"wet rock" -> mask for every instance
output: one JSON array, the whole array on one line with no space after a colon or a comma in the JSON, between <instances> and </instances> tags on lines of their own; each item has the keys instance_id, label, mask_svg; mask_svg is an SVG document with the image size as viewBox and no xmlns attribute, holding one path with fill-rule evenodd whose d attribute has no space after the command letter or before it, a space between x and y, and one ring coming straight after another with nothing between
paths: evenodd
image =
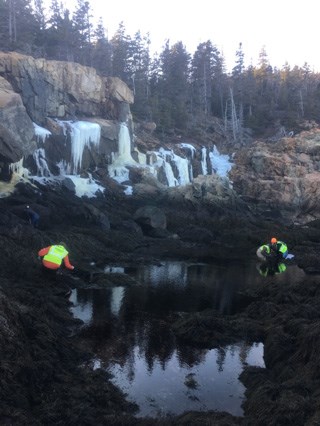
<instances>
[{"instance_id":1,"label":"wet rock","mask_svg":"<svg viewBox=\"0 0 320 426\"><path fill-rule=\"evenodd\" d=\"M143 419L134 417L136 406L127 402L124 395L112 384L102 369L93 370L85 365L93 356L86 343L92 332L102 336L111 332L106 324L94 330L85 329L70 313L70 302L63 294L66 288L98 288L138 284L121 274L105 274L101 272L106 265L127 266L135 267L139 264L159 262L163 259L183 259L195 262L202 258L212 262L219 259L227 264L230 260L253 256L260 241L275 233L287 242L299 266L306 269L318 267L320 240L317 221L305 227L286 227L274 223L243 220L239 218L183 202L181 213L177 216L177 205L159 195L159 202L171 235L176 234L182 238L155 238L135 230L134 215L140 207L145 207L145 202L137 197L124 198L114 193L114 199L105 198L89 200L82 200L56 188L54 191L20 184L16 193L5 199L0 199L0 265L1 277L0 300L0 337L1 355L0 424L115 424L176 425L180 424L253 425L291 424L297 426L317 423L318 416L317 401L320 390L319 367L320 278L316 275L302 277L301 283L281 286L270 277L264 286L249 290L238 297L236 311L228 316L209 309L193 313L184 312L169 315L165 322L169 336L196 348L212 348L242 340L264 343L266 369L248 367L240 377L246 387L246 399L243 404L244 416L238 417L216 412L187 413L166 419ZM67 273L57 280L44 276L37 255L39 249L60 240L67 242L71 262L76 265L75 272ZM33 229L20 214L26 202L46 217L47 228ZM102 231L96 223L100 213L106 216L111 228ZM168 230L160 226L153 229ZM185 228L192 230L189 235Z\"/></svg>"},{"instance_id":2,"label":"wet rock","mask_svg":"<svg viewBox=\"0 0 320 426\"><path fill-rule=\"evenodd\" d=\"M145 206L140 208L136 211L134 215L134 219L142 228L146 233L156 230L166 230L167 222L165 214L160 208L153 206Z\"/></svg>"}]
</instances>

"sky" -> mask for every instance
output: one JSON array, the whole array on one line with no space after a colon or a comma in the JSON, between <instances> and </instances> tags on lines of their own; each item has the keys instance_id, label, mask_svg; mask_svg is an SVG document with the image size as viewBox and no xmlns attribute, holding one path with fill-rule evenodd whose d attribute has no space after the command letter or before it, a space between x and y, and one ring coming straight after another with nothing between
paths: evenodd
<instances>
[{"instance_id":1,"label":"sky","mask_svg":"<svg viewBox=\"0 0 320 426\"><path fill-rule=\"evenodd\" d=\"M178 41L182 41L189 53L193 55L199 43L210 40L224 56L227 70L231 71L235 64L236 52L241 41L246 66L251 65L257 65L260 51L264 46L271 66L281 68L286 62L292 67L296 65L303 66L306 61L313 71L320 71L320 64L318 0L305 0L301 2L296 0L270 0L266 1L256 0L198 0L194 2L186 2L186 0L163 0L156 2L149 0L122 0L118 3L104 0L89 0L93 12L96 19L101 16L110 40L116 31L120 22L124 23L127 35L133 36L139 29L143 35L149 33L151 41L151 52L161 52L166 40L169 39L171 46ZM76 0L63 0L67 6L72 12L72 4Z\"/></svg>"}]
</instances>

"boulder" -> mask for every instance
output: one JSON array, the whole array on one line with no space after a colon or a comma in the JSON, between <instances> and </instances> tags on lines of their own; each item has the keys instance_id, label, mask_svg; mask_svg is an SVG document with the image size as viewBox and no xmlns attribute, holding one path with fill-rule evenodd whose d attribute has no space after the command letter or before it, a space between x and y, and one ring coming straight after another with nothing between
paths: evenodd
<instances>
[{"instance_id":1,"label":"boulder","mask_svg":"<svg viewBox=\"0 0 320 426\"><path fill-rule=\"evenodd\" d=\"M134 216L134 220L140 225L144 232L150 232L156 229L161 230L165 230L167 225L166 214L159 208L154 206L145 206L140 208L135 212Z\"/></svg>"},{"instance_id":2,"label":"boulder","mask_svg":"<svg viewBox=\"0 0 320 426\"><path fill-rule=\"evenodd\" d=\"M36 143L32 140L34 133L34 129L33 124L22 102L22 100L19 94L15 93L10 83L0 76L0 150L3 160L9 163L13 163L17 162L25 156L33 152L36 147Z\"/></svg>"},{"instance_id":3,"label":"boulder","mask_svg":"<svg viewBox=\"0 0 320 426\"><path fill-rule=\"evenodd\" d=\"M134 103L134 98L132 90L121 80L117 77L107 77L106 80L106 90L109 97L118 101L123 102L130 104Z\"/></svg>"}]
</instances>

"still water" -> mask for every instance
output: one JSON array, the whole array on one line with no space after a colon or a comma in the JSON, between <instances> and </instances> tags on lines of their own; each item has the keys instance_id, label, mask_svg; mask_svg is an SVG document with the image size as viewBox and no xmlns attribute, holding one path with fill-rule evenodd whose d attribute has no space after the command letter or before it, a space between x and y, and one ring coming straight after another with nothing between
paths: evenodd
<instances>
[{"instance_id":1,"label":"still water","mask_svg":"<svg viewBox=\"0 0 320 426\"><path fill-rule=\"evenodd\" d=\"M167 322L171 312L195 312L210 308L218 310L222 314L235 314L242 306L241 291L249 287L267 285L270 277L261 275L256 263L224 265L190 264L179 262L164 262L159 265L151 265L135 268L122 268L106 266L105 273L127 274L135 280L137 284L129 287L122 286L100 289L91 288L74 290L71 296L73 315L82 320L92 336L92 349L97 356L92 362L92 368L103 368L112 374L112 382L126 393L128 399L138 404L140 409L138 416L148 416L155 417L181 413L187 410L209 410L226 411L232 414L241 416L243 412L241 407L245 389L238 377L246 365L264 367L262 343L249 344L242 342L216 349L196 349L177 343ZM305 273L295 266L289 266L284 273L274 275L272 279L283 285L303 278Z\"/></svg>"}]
</instances>

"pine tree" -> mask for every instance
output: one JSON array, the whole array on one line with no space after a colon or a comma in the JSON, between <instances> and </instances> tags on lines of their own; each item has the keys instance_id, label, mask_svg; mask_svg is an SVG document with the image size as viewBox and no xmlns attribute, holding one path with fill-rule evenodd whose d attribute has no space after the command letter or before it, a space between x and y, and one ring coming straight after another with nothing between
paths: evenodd
<instances>
[{"instance_id":1,"label":"pine tree","mask_svg":"<svg viewBox=\"0 0 320 426\"><path fill-rule=\"evenodd\" d=\"M75 47L75 56L76 60L82 64L91 66L92 62L92 51L91 47L92 29L93 27L91 22L92 14L91 7L88 1L82 0L77 0L77 6L72 18L72 25L74 33Z\"/></svg>"},{"instance_id":2,"label":"pine tree","mask_svg":"<svg viewBox=\"0 0 320 426\"><path fill-rule=\"evenodd\" d=\"M236 52L236 58L237 56L236 63L236 64L232 71L232 76L235 78L240 77L243 73L245 68L244 63L244 53L242 48L242 44L240 41L238 49Z\"/></svg>"},{"instance_id":3,"label":"pine tree","mask_svg":"<svg viewBox=\"0 0 320 426\"><path fill-rule=\"evenodd\" d=\"M1 14L0 22L2 22L4 30L1 37L5 45L6 49L19 51L25 53L32 53L33 46L35 38L35 34L38 30L38 25L34 15L30 0L9 0L2 2L0 9L3 14Z\"/></svg>"},{"instance_id":4,"label":"pine tree","mask_svg":"<svg viewBox=\"0 0 320 426\"><path fill-rule=\"evenodd\" d=\"M100 74L106 76L111 75L112 67L112 53L110 44L105 34L105 30L102 18L100 16L97 27L93 33L93 41L92 60L92 64L97 70Z\"/></svg>"},{"instance_id":5,"label":"pine tree","mask_svg":"<svg viewBox=\"0 0 320 426\"><path fill-rule=\"evenodd\" d=\"M162 110L167 109L173 127L184 129L187 127L188 121L188 114L189 74L189 68L191 59L182 42L180 40L170 48L168 41L166 45L165 49L160 56L161 63L162 75L159 81L162 88L161 102L163 105Z\"/></svg>"},{"instance_id":6,"label":"pine tree","mask_svg":"<svg viewBox=\"0 0 320 426\"><path fill-rule=\"evenodd\" d=\"M131 44L131 40L130 36L126 35L125 27L123 22L120 22L117 30L110 42L112 49L112 75L117 76L125 82L130 85L131 81L131 75L130 70L128 67L128 60L130 53Z\"/></svg>"},{"instance_id":7,"label":"pine tree","mask_svg":"<svg viewBox=\"0 0 320 426\"><path fill-rule=\"evenodd\" d=\"M9 3L4 0L0 0L0 50L2 50L6 51L9 47L9 12L8 4Z\"/></svg>"},{"instance_id":8,"label":"pine tree","mask_svg":"<svg viewBox=\"0 0 320 426\"><path fill-rule=\"evenodd\" d=\"M44 31L46 27L46 22L47 20L45 16L45 12L43 2L43 0L34 0L34 15L37 22L39 26L40 31Z\"/></svg>"},{"instance_id":9,"label":"pine tree","mask_svg":"<svg viewBox=\"0 0 320 426\"><path fill-rule=\"evenodd\" d=\"M46 53L49 58L60 60L74 61L74 35L72 22L70 18L70 14L69 10L58 4L57 0L52 0L50 11L51 16L48 21L48 28L46 31Z\"/></svg>"},{"instance_id":10,"label":"pine tree","mask_svg":"<svg viewBox=\"0 0 320 426\"><path fill-rule=\"evenodd\" d=\"M193 57L191 74L192 88L192 92L193 114L198 114L203 115L207 118L212 116L212 114L223 116L223 102L225 87L225 80L223 76L223 60L218 49L209 41L199 44Z\"/></svg>"},{"instance_id":11,"label":"pine tree","mask_svg":"<svg viewBox=\"0 0 320 426\"><path fill-rule=\"evenodd\" d=\"M129 66L131 74L132 86L135 98L135 102L132 109L138 116L144 119L150 119L150 89L149 84L150 62L150 54L149 50L150 42L149 35L144 36L138 31L131 43L130 48Z\"/></svg>"}]
</instances>

